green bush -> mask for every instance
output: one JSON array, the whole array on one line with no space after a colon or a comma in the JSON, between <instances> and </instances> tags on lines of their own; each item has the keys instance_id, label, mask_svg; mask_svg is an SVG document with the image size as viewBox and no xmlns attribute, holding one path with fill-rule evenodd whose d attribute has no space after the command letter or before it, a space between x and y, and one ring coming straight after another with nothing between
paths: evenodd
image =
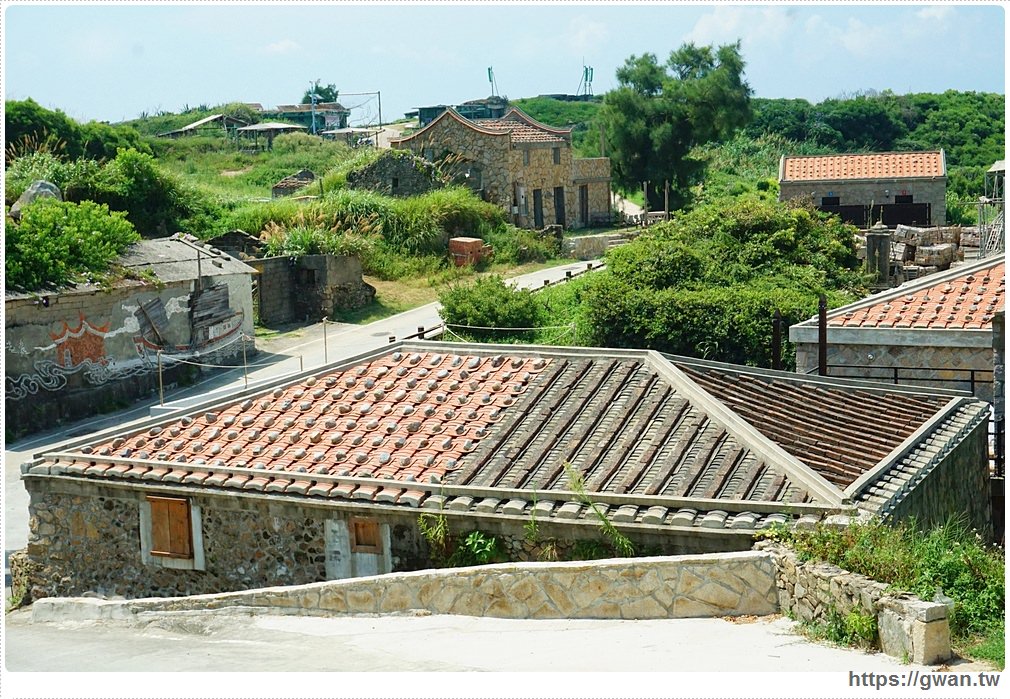
<instances>
[{"instance_id":1,"label":"green bush","mask_svg":"<svg viewBox=\"0 0 1010 699\"><path fill-rule=\"evenodd\" d=\"M954 610L950 620L954 639L961 643L978 634L983 634L1004 623L1005 605L1005 558L1002 550L986 546L976 532L966 526L963 519L954 518L945 524L925 531L918 528L914 522L904 523L892 527L879 522L852 525L842 530L825 526L807 530L778 531L772 537L785 540L803 560L822 560L888 584L894 589L910 592L930 601L940 590L954 601Z\"/></svg>"},{"instance_id":2,"label":"green bush","mask_svg":"<svg viewBox=\"0 0 1010 699\"><path fill-rule=\"evenodd\" d=\"M50 199L39 199L23 209L19 222L8 225L5 235L5 284L9 288L25 291L34 291L63 286L72 282L98 280L109 271L113 261L129 244L140 239L133 227L122 213L110 213L107 206L90 202L60 202Z\"/></svg>"},{"instance_id":3,"label":"green bush","mask_svg":"<svg viewBox=\"0 0 1010 699\"><path fill-rule=\"evenodd\" d=\"M535 328L545 321L544 307L529 289L517 289L507 284L500 276L490 275L466 284L453 284L438 297L441 304L440 315L448 325L463 326L468 334L486 339L501 338L512 334L507 330L495 330L491 328L515 329L520 328Z\"/></svg>"}]
</instances>

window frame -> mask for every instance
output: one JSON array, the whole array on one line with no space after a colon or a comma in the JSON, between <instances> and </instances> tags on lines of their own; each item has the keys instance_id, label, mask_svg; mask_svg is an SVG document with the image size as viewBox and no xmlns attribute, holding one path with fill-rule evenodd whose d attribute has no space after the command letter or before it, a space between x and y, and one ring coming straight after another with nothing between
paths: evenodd
<instances>
[{"instance_id":1,"label":"window frame","mask_svg":"<svg viewBox=\"0 0 1010 699\"><path fill-rule=\"evenodd\" d=\"M206 570L206 565L203 547L201 508L190 497L146 492L141 494L139 499L140 539L142 563L149 566L187 570ZM162 505L166 503L175 505L175 512L184 503L186 510L185 534L188 550L158 550L164 542L163 527L155 520L170 515Z\"/></svg>"},{"instance_id":2,"label":"window frame","mask_svg":"<svg viewBox=\"0 0 1010 699\"><path fill-rule=\"evenodd\" d=\"M552 147L552 155L553 163L557 165L561 164L561 147Z\"/></svg>"},{"instance_id":3,"label":"window frame","mask_svg":"<svg viewBox=\"0 0 1010 699\"><path fill-rule=\"evenodd\" d=\"M348 527L350 538L350 548L352 553L360 553L383 554L383 547L382 528L378 519L358 517L351 517L348 522Z\"/></svg>"}]
</instances>

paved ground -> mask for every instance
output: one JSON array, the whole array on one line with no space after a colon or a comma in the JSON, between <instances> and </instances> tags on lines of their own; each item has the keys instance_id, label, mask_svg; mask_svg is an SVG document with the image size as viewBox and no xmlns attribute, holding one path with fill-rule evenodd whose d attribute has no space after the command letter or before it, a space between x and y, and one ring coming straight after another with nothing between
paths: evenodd
<instances>
[{"instance_id":1,"label":"paved ground","mask_svg":"<svg viewBox=\"0 0 1010 699\"><path fill-rule=\"evenodd\" d=\"M251 614L237 609L209 612L152 614L142 629L115 622L31 624L27 610L14 613L7 617L5 663L10 671L172 671L184 667L191 671L478 671L555 672L644 671L764 672L825 671L898 672L914 668L887 656L811 643L791 632L792 622L777 616L733 622L721 619L635 620L513 620L442 615L351 616L327 618Z\"/></svg>"}]
</instances>

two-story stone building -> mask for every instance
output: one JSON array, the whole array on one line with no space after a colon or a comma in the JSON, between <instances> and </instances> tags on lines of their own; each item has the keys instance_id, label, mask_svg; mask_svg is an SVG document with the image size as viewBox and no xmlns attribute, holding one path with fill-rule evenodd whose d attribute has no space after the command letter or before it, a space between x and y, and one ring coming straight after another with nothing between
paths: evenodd
<instances>
[{"instance_id":1,"label":"two-story stone building","mask_svg":"<svg viewBox=\"0 0 1010 699\"><path fill-rule=\"evenodd\" d=\"M501 205L510 215L514 224L521 227L541 228L552 223L569 228L581 228L610 219L610 158L575 158L572 149L571 130L544 125L513 106L502 118L469 120L450 107L424 128L411 135L391 142L394 148L408 149L432 162L439 162L486 200Z\"/></svg>"}]
</instances>

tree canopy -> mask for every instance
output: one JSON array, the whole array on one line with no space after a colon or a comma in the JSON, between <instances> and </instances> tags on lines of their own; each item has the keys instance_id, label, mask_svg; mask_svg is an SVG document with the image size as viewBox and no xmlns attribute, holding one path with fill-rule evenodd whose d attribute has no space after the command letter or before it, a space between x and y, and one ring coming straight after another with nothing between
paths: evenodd
<instances>
[{"instance_id":1,"label":"tree canopy","mask_svg":"<svg viewBox=\"0 0 1010 699\"><path fill-rule=\"evenodd\" d=\"M744 61L741 56L739 43L712 48L688 43L672 53L663 65L652 53L629 57L617 72L619 86L606 95L602 111L615 182L626 189L636 190L649 180L650 207L659 207L663 200L663 181L670 181L674 209L686 199L687 189L704 165L688 155L695 145L725 138L748 122L751 89L743 78Z\"/></svg>"},{"instance_id":2,"label":"tree canopy","mask_svg":"<svg viewBox=\"0 0 1010 699\"><path fill-rule=\"evenodd\" d=\"M312 93L316 95L317 102L335 102L338 100L339 92L334 84L321 85L319 80L316 80L304 94L300 104L312 104Z\"/></svg>"}]
</instances>

